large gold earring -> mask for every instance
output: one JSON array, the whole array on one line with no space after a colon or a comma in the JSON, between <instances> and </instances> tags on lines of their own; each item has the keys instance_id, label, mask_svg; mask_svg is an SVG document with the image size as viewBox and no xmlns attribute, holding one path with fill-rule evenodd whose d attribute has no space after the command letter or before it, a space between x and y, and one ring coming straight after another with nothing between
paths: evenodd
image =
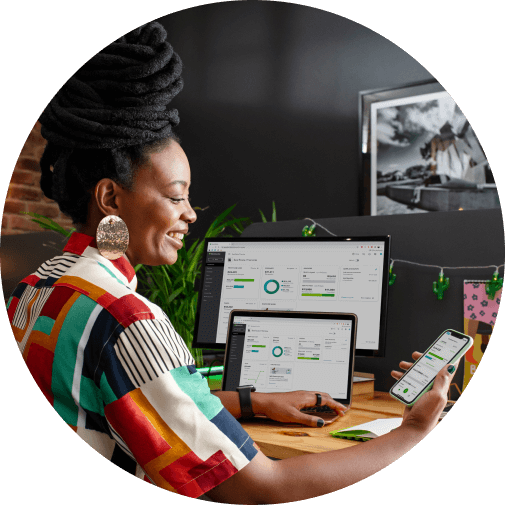
<instances>
[{"instance_id":1,"label":"large gold earring","mask_svg":"<svg viewBox=\"0 0 505 505\"><path fill-rule=\"evenodd\" d=\"M115 260L121 257L127 249L129 241L129 233L125 222L119 217L119 216L111 215L103 218L100 222L97 229L96 236L97 247L100 254L110 260Z\"/></svg>"}]
</instances>

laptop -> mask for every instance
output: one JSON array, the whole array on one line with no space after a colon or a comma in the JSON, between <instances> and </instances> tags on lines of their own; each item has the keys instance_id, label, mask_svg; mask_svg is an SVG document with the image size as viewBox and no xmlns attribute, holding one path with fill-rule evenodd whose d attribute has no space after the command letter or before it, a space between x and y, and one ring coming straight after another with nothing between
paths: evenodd
<instances>
[{"instance_id":1,"label":"laptop","mask_svg":"<svg viewBox=\"0 0 505 505\"><path fill-rule=\"evenodd\" d=\"M317 313L311 312L235 310L230 312L226 347L222 391L235 391L238 386L251 385L255 387L257 392L285 392L304 390L328 393L332 398L346 406L351 406L355 349L357 326L357 315L349 313Z\"/></svg>"}]
</instances>

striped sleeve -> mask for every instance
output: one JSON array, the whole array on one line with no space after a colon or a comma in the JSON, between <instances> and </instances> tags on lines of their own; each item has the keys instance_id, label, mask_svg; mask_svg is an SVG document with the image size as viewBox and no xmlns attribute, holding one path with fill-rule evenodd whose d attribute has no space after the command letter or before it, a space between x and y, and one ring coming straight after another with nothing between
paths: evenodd
<instances>
[{"instance_id":1,"label":"striped sleeve","mask_svg":"<svg viewBox=\"0 0 505 505\"><path fill-rule=\"evenodd\" d=\"M160 487L194 498L198 497L221 483L242 469L258 453L254 443L236 420L223 406L219 399L211 393L206 380L195 368L189 351L168 320L136 321L124 330L115 343L110 359L117 360L115 367L121 367L131 381L132 387L130 391L119 398L104 393L103 397L112 399L103 409L112 435L125 451L134 457L152 483Z\"/></svg>"}]
</instances>

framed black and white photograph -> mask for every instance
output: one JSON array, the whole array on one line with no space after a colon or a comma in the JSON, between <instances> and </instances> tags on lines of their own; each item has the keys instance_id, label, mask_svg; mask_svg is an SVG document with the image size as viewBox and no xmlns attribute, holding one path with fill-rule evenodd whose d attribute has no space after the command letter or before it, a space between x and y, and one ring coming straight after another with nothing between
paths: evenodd
<instances>
[{"instance_id":1,"label":"framed black and white photograph","mask_svg":"<svg viewBox=\"0 0 505 505\"><path fill-rule=\"evenodd\" d=\"M437 81L428 81L399 88L360 92L360 136L362 176L361 214L366 215L383 215L441 211L464 210L499 207L498 193L488 162L475 133L468 120L456 103Z\"/></svg>"}]
</instances>

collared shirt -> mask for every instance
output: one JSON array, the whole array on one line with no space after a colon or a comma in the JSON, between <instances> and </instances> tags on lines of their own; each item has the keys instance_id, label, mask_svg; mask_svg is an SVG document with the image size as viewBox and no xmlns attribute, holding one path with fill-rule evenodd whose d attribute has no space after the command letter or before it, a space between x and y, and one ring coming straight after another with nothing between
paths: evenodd
<instances>
[{"instance_id":1,"label":"collared shirt","mask_svg":"<svg viewBox=\"0 0 505 505\"><path fill-rule=\"evenodd\" d=\"M69 426L99 453L127 471L160 487L191 497L198 497L221 483L244 467L257 454L257 448L245 431L210 391L205 378L197 371L191 354L163 311L136 292L137 281L134 270L125 257L111 261L99 255L94 237L73 233L62 254L48 261L19 284L8 301L8 314L14 334L29 370L47 399Z\"/></svg>"}]
</instances>

